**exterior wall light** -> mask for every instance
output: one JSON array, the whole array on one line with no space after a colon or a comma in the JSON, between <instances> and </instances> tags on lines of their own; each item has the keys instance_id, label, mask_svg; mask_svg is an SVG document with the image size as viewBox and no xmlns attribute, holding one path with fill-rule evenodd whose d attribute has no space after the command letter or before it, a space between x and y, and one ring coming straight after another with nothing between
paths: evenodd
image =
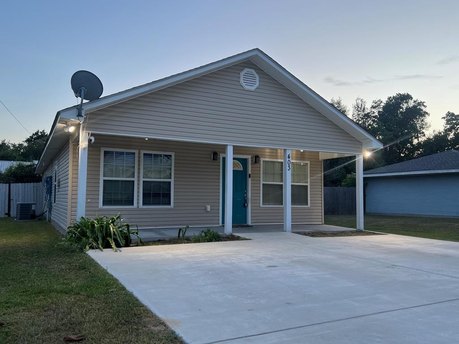
<instances>
[{"instance_id":1,"label":"exterior wall light","mask_svg":"<svg viewBox=\"0 0 459 344\"><path fill-rule=\"evenodd\" d=\"M253 163L255 164L259 164L260 162L260 157L259 155L255 155L253 159Z\"/></svg>"},{"instance_id":2,"label":"exterior wall light","mask_svg":"<svg viewBox=\"0 0 459 344\"><path fill-rule=\"evenodd\" d=\"M366 150L365 152L364 150L363 156L364 154L364 158L368 158L372 156L373 152L371 151Z\"/></svg>"},{"instance_id":3,"label":"exterior wall light","mask_svg":"<svg viewBox=\"0 0 459 344\"><path fill-rule=\"evenodd\" d=\"M76 130L76 127L74 126L66 126L64 129L65 132L72 133Z\"/></svg>"},{"instance_id":4,"label":"exterior wall light","mask_svg":"<svg viewBox=\"0 0 459 344\"><path fill-rule=\"evenodd\" d=\"M213 161L217 161L219 157L219 156L218 152L214 151L213 153L212 151L211 158Z\"/></svg>"}]
</instances>

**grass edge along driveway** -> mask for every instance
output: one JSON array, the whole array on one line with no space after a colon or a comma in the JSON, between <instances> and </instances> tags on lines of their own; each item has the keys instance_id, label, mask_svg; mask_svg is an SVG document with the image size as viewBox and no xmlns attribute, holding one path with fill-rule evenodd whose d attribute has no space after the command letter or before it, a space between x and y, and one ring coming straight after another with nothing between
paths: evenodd
<instances>
[{"instance_id":1,"label":"grass edge along driveway","mask_svg":"<svg viewBox=\"0 0 459 344\"><path fill-rule=\"evenodd\" d=\"M427 217L395 216L371 215L365 215L365 229L370 230L394 234L412 236L424 238L435 239L459 242L459 218ZM355 228L355 216L351 215L325 215L325 224Z\"/></svg>"},{"instance_id":2,"label":"grass edge along driveway","mask_svg":"<svg viewBox=\"0 0 459 344\"><path fill-rule=\"evenodd\" d=\"M61 243L61 237L50 224L43 221L16 222L9 219L0 219L0 343L64 343L64 337L72 335L83 335L86 339L80 343L182 343L181 339L160 319L153 314L145 307L114 278L104 270L87 255L70 249Z\"/></svg>"}]
</instances>

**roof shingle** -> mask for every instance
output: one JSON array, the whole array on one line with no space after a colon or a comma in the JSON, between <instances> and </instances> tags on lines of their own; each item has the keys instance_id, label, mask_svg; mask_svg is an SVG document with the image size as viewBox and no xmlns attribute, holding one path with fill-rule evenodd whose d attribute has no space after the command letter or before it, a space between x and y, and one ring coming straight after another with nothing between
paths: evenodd
<instances>
[{"instance_id":1,"label":"roof shingle","mask_svg":"<svg viewBox=\"0 0 459 344\"><path fill-rule=\"evenodd\" d=\"M451 150L442 152L402 162L381 167L369 170L364 172L365 177L378 174L392 174L414 172L424 172L431 173L432 171L436 171L459 170L459 151Z\"/></svg>"}]
</instances>

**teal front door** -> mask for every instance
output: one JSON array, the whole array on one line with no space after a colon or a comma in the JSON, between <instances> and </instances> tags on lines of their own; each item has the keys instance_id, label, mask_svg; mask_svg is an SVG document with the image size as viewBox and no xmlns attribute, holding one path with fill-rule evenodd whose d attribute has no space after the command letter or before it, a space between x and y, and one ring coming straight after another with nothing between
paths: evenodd
<instances>
[{"instance_id":1,"label":"teal front door","mask_svg":"<svg viewBox=\"0 0 459 344\"><path fill-rule=\"evenodd\" d=\"M247 187L248 183L248 162L246 158L234 158L233 163L233 215L232 220L233 224L247 224L248 195L248 191ZM224 205L225 195L225 157L223 157L222 162L222 208L222 223L224 223L225 213Z\"/></svg>"}]
</instances>

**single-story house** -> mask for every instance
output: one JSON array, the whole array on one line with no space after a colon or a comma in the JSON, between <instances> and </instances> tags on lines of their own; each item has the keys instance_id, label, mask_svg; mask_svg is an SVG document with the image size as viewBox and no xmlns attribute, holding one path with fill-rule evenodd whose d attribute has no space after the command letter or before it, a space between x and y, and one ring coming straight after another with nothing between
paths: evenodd
<instances>
[{"instance_id":1,"label":"single-story house","mask_svg":"<svg viewBox=\"0 0 459 344\"><path fill-rule=\"evenodd\" d=\"M231 233L232 225L279 224L288 232L293 224L320 224L324 223L323 206L323 177L322 160L346 156L356 156L358 196L357 228L363 228L363 154L365 150L380 149L381 143L259 49L253 49L191 70L82 104L83 118L79 120L77 107L66 108L57 113L37 169L52 184L53 202L50 218L55 225L63 228L83 216L111 215L119 213L130 223L143 228L189 226L224 226L226 233Z\"/></svg>"},{"instance_id":2,"label":"single-story house","mask_svg":"<svg viewBox=\"0 0 459 344\"><path fill-rule=\"evenodd\" d=\"M366 212L376 214L409 215L459 217L459 151L451 150L370 170L364 172L365 184L365 200Z\"/></svg>"}]
</instances>

